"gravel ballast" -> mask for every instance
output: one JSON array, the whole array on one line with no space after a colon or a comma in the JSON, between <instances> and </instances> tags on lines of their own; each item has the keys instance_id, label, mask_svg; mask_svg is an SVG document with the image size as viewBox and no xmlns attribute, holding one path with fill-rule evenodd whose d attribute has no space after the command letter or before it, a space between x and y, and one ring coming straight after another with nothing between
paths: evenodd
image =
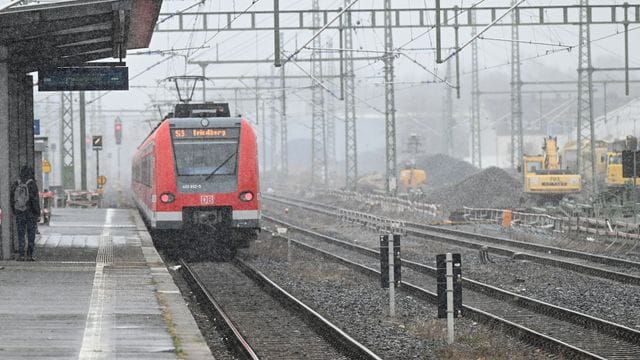
<instances>
[{"instance_id":1,"label":"gravel ballast","mask_svg":"<svg viewBox=\"0 0 640 360\"><path fill-rule=\"evenodd\" d=\"M463 261L463 276L468 278L486 283L525 296L571 309L640 330L640 287L621 284L617 282L577 273L563 269L541 265L537 263L492 255L493 263L481 264L476 250L409 236L402 239L402 257L408 259L434 266L436 254L448 252L461 253ZM297 209L294 216L287 217L289 220L303 226L312 226L322 232L372 248L378 248L378 234L357 225L337 223L335 218L303 210ZM268 203L269 209L272 203Z\"/></svg>"},{"instance_id":2,"label":"gravel ballast","mask_svg":"<svg viewBox=\"0 0 640 360\"><path fill-rule=\"evenodd\" d=\"M550 356L537 349L467 319L458 319L456 323L457 343L448 347L446 343L446 321L435 319L436 307L398 291L396 298L397 317L391 320L388 315L388 292L381 288L378 280L358 273L339 264L317 257L299 249L293 249L292 263L288 264L286 242L263 234L251 249L248 256L250 264L258 269L365 345L385 359L546 359Z\"/></svg>"}]
</instances>

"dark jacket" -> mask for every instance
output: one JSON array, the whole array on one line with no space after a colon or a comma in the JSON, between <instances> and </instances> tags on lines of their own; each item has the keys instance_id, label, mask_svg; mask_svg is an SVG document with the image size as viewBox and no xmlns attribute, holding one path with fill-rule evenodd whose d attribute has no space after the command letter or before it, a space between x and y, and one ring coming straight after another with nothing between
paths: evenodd
<instances>
[{"instance_id":1,"label":"dark jacket","mask_svg":"<svg viewBox=\"0 0 640 360\"><path fill-rule=\"evenodd\" d=\"M28 209L24 211L17 211L14 207L13 210L16 217L27 217L36 220L40 218L41 212L39 198L39 192L36 181L35 182L33 169L25 166L21 169L20 176L20 182L24 183L28 182L29 198ZM10 193L12 208L14 205L14 196L15 190L19 184L19 181L16 181L12 184Z\"/></svg>"}]
</instances>

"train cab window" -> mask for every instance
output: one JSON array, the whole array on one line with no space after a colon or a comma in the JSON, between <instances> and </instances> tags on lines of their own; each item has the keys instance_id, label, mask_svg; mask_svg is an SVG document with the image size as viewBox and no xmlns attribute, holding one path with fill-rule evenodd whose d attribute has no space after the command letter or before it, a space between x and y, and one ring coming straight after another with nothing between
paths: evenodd
<instances>
[{"instance_id":1,"label":"train cab window","mask_svg":"<svg viewBox=\"0 0 640 360\"><path fill-rule=\"evenodd\" d=\"M179 176L196 176L235 175L237 167L237 161L238 143L237 139L195 139L191 138L183 140L174 139L173 145L176 161L176 168Z\"/></svg>"}]
</instances>

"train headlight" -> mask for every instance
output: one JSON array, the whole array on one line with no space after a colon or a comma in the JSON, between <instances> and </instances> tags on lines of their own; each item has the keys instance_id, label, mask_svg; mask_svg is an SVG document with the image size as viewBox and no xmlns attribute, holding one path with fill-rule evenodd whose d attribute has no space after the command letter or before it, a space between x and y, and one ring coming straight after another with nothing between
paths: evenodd
<instances>
[{"instance_id":1,"label":"train headlight","mask_svg":"<svg viewBox=\"0 0 640 360\"><path fill-rule=\"evenodd\" d=\"M570 182L572 185L576 185L580 182L579 181L578 177L571 177Z\"/></svg>"},{"instance_id":2,"label":"train headlight","mask_svg":"<svg viewBox=\"0 0 640 360\"><path fill-rule=\"evenodd\" d=\"M254 199L254 194L251 192L242 192L239 196L240 200L246 202L248 202Z\"/></svg>"},{"instance_id":3,"label":"train headlight","mask_svg":"<svg viewBox=\"0 0 640 360\"><path fill-rule=\"evenodd\" d=\"M161 202L166 204L169 203L173 202L175 199L175 195L169 192L164 192L166 193L162 193L159 198Z\"/></svg>"},{"instance_id":4,"label":"train headlight","mask_svg":"<svg viewBox=\"0 0 640 360\"><path fill-rule=\"evenodd\" d=\"M530 185L538 185L538 178L534 177L530 178L529 181Z\"/></svg>"}]
</instances>

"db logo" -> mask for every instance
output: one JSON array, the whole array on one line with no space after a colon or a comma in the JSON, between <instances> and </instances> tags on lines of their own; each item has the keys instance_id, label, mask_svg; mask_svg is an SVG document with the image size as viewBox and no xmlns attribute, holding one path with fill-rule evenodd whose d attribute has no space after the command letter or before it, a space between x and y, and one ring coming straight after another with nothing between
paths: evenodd
<instances>
[{"instance_id":1,"label":"db logo","mask_svg":"<svg viewBox=\"0 0 640 360\"><path fill-rule=\"evenodd\" d=\"M201 198L201 205L212 205L214 204L215 196L213 195L201 195L200 200Z\"/></svg>"}]
</instances>

